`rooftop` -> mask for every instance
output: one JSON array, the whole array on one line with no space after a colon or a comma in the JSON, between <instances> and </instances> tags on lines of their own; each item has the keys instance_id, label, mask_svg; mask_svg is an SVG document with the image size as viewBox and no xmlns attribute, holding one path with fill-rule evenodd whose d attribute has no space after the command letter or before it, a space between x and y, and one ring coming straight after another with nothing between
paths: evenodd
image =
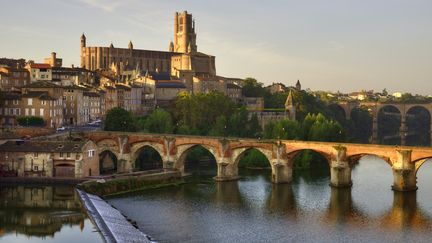
<instances>
[{"instance_id":1,"label":"rooftop","mask_svg":"<svg viewBox=\"0 0 432 243\"><path fill-rule=\"evenodd\" d=\"M5 152L49 152L53 153L56 152L81 152L83 147L86 142L80 141L76 142L66 141L8 141L0 146L0 151Z\"/></svg>"}]
</instances>

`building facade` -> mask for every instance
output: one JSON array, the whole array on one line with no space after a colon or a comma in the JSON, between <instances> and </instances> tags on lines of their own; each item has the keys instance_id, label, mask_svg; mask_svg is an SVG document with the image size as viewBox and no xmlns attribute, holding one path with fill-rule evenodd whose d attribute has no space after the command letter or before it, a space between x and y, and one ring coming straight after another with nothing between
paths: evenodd
<instances>
[{"instance_id":1,"label":"building facade","mask_svg":"<svg viewBox=\"0 0 432 243\"><path fill-rule=\"evenodd\" d=\"M19 177L50 177L73 178L80 178L99 175L99 157L97 152L97 145L90 141L80 142L62 141L8 141L0 146L0 164L5 167L10 171L16 172Z\"/></svg>"}]
</instances>

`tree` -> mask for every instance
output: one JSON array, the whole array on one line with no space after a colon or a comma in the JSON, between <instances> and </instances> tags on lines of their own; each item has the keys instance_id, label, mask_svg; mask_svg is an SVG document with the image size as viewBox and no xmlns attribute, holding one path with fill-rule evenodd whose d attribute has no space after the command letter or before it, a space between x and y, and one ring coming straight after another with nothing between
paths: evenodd
<instances>
[{"instance_id":1,"label":"tree","mask_svg":"<svg viewBox=\"0 0 432 243\"><path fill-rule=\"evenodd\" d=\"M129 132L137 130L136 129L134 119L131 113L122 108L118 107L117 107L108 111L106 117L105 126L105 130L108 131L125 131Z\"/></svg>"},{"instance_id":2,"label":"tree","mask_svg":"<svg viewBox=\"0 0 432 243\"><path fill-rule=\"evenodd\" d=\"M221 115L222 116L217 117L215 125L213 126L209 132L209 135L212 136L227 136L227 120L225 116Z\"/></svg>"},{"instance_id":3,"label":"tree","mask_svg":"<svg viewBox=\"0 0 432 243\"><path fill-rule=\"evenodd\" d=\"M256 79L248 77L244 80L242 90L242 94L246 97L264 97L265 91L264 87L263 89L263 84L258 82Z\"/></svg>"},{"instance_id":4,"label":"tree","mask_svg":"<svg viewBox=\"0 0 432 243\"><path fill-rule=\"evenodd\" d=\"M20 116L22 117L17 117L17 123L21 126L44 126L45 124L43 118L34 116Z\"/></svg>"},{"instance_id":5,"label":"tree","mask_svg":"<svg viewBox=\"0 0 432 243\"><path fill-rule=\"evenodd\" d=\"M261 136L262 129L259 123L258 117L257 114L253 114L248 122L247 126L247 130L246 137L257 138Z\"/></svg>"},{"instance_id":6,"label":"tree","mask_svg":"<svg viewBox=\"0 0 432 243\"><path fill-rule=\"evenodd\" d=\"M166 111L162 109L157 108L145 119L144 126L144 130L151 133L172 133L174 129L173 130L173 125L171 115Z\"/></svg>"}]
</instances>

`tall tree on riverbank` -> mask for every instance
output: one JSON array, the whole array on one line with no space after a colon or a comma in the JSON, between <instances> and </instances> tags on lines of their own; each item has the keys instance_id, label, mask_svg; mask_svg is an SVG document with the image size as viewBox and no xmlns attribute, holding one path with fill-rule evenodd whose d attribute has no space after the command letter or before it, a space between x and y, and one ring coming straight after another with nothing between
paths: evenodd
<instances>
[{"instance_id":1,"label":"tall tree on riverbank","mask_svg":"<svg viewBox=\"0 0 432 243\"><path fill-rule=\"evenodd\" d=\"M136 131L135 121L131 113L122 108L118 107L117 107L108 111L106 116L105 125L105 130L108 131L122 131L129 132Z\"/></svg>"}]
</instances>

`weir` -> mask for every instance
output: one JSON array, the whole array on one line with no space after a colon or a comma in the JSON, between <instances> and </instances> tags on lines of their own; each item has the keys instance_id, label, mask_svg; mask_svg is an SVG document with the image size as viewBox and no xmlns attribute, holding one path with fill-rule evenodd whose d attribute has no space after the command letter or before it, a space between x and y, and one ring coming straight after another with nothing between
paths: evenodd
<instances>
[{"instance_id":1,"label":"weir","mask_svg":"<svg viewBox=\"0 0 432 243\"><path fill-rule=\"evenodd\" d=\"M104 239L108 243L116 243L114 242L122 243L137 242L152 243L148 236L133 226L118 210L114 208L105 201L99 197L95 195L89 194L83 191L76 189L84 206L86 210L88 215L95 224L101 233Z\"/></svg>"}]
</instances>

